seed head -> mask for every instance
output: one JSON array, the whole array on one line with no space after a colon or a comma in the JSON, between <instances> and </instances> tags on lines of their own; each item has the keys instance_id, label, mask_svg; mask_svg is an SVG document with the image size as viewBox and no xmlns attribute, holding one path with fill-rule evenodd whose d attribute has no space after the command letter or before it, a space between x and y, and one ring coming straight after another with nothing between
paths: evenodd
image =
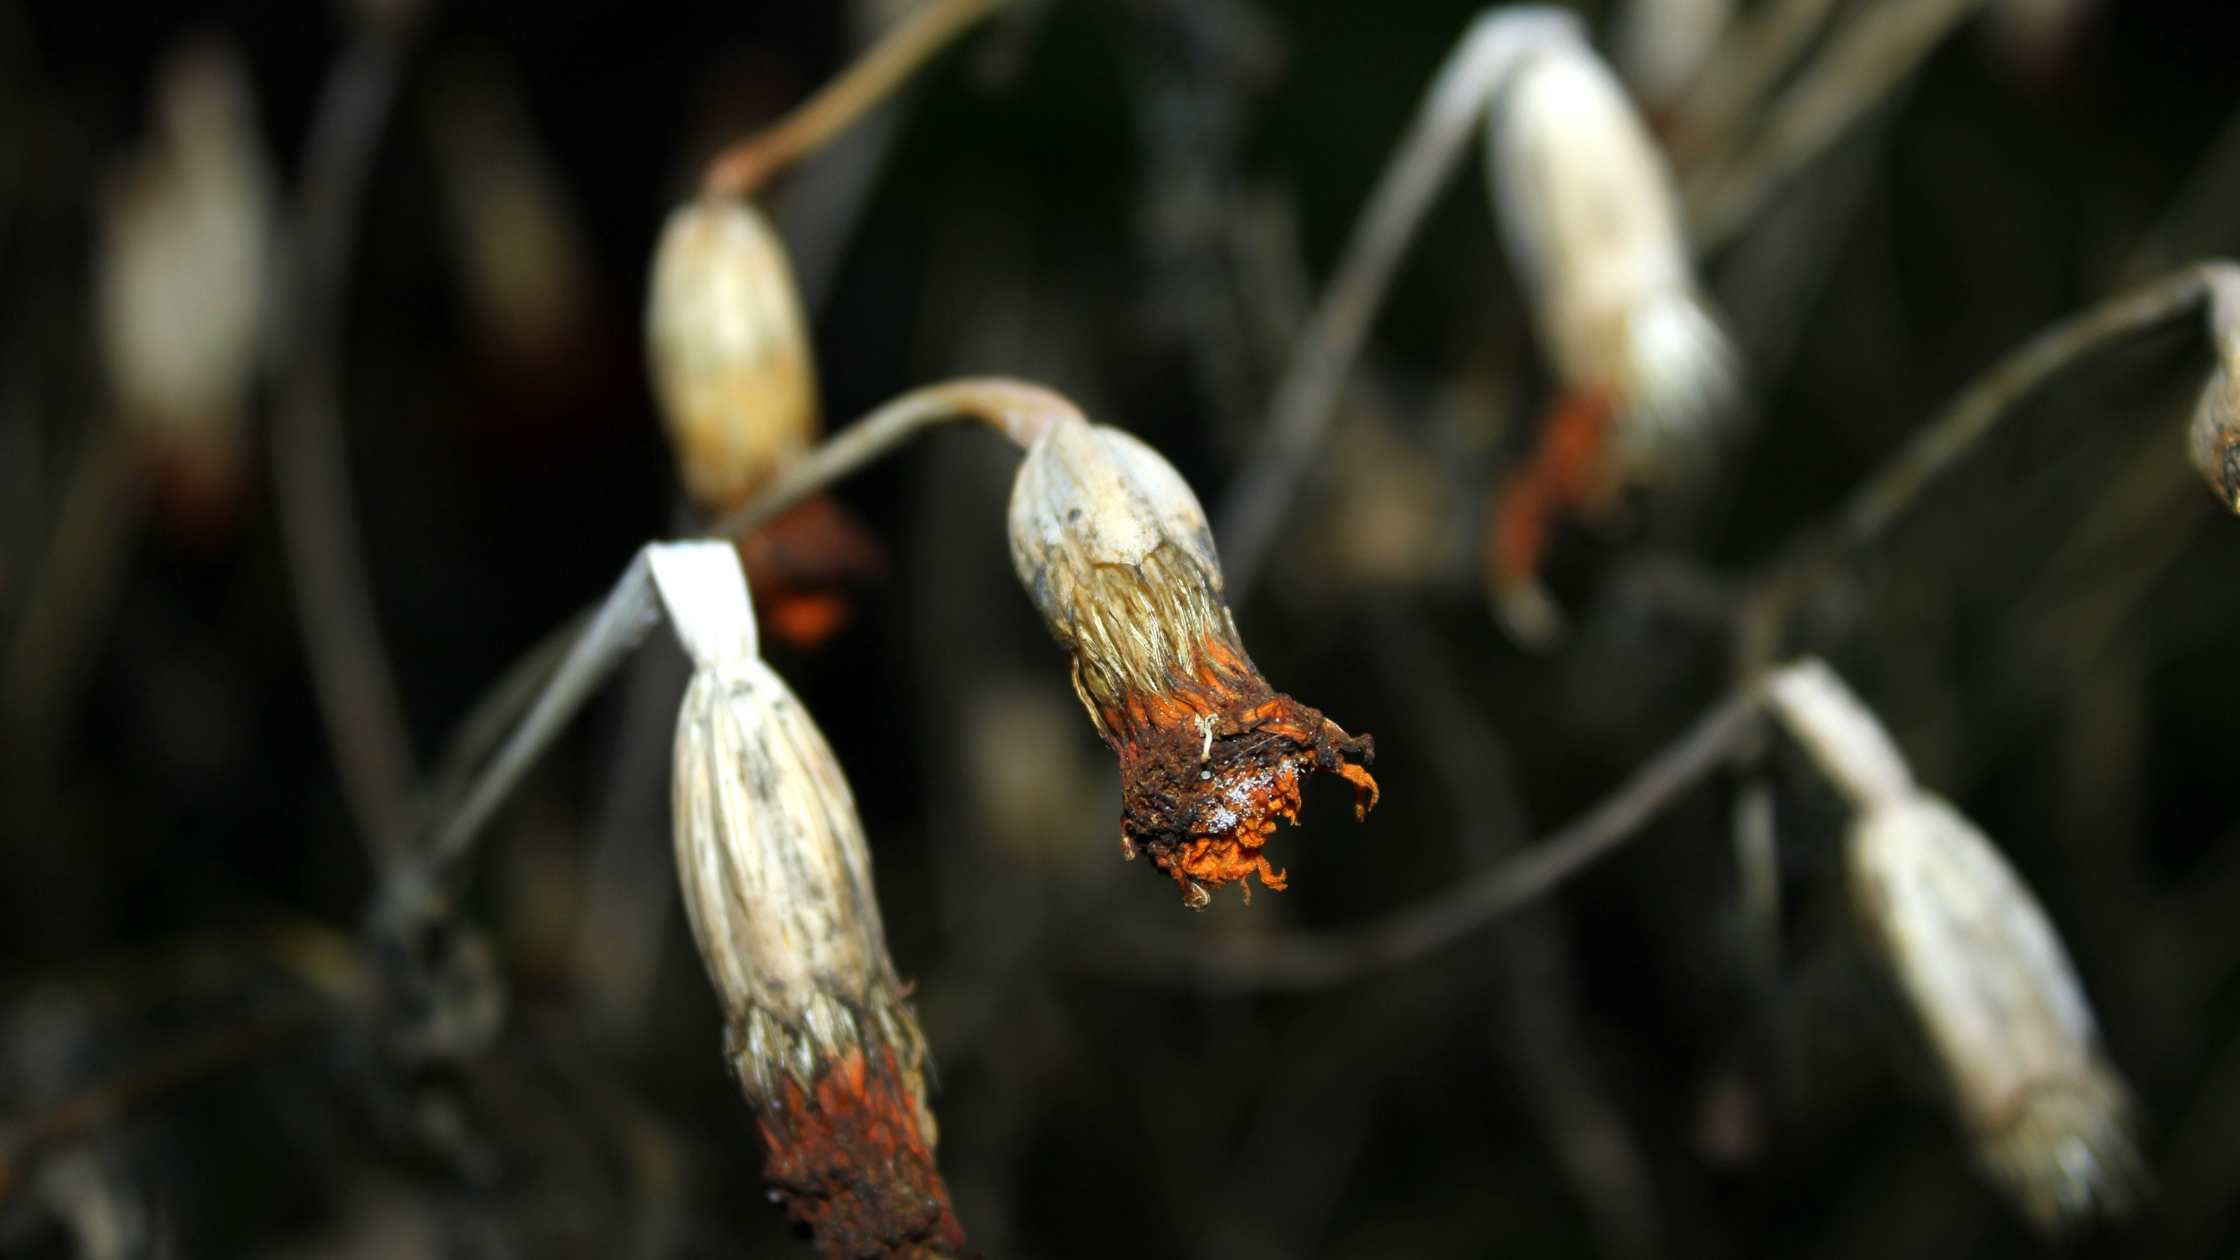
<instances>
[{"instance_id":1,"label":"seed head","mask_svg":"<svg viewBox=\"0 0 2240 1260\"><path fill-rule=\"evenodd\" d=\"M1071 656L1074 687L1100 734L1120 759L1123 798L1122 847L1127 857L1143 851L1182 885L1188 905L1203 906L1209 887L1258 874L1266 887L1283 888L1286 880L1261 853L1279 816L1296 821L1301 776L1317 771L1338 774L1355 784L1357 816L1375 802L1372 739L1351 737L1318 712L1272 690L1246 655L1223 597L1221 573L1204 513L1186 483L1157 453L1124 432L1067 418L1054 424L1030 448L1015 481L1008 515L1014 567L1052 633Z\"/></svg>"},{"instance_id":2,"label":"seed head","mask_svg":"<svg viewBox=\"0 0 2240 1260\"><path fill-rule=\"evenodd\" d=\"M153 84L150 137L112 176L101 203L97 284L101 349L113 404L142 456L153 465L168 510L196 525L230 514L246 465L248 406L254 385L273 245L274 183L258 126L251 82L238 51L218 39L203 38L180 45L167 57Z\"/></svg>"},{"instance_id":3,"label":"seed head","mask_svg":"<svg viewBox=\"0 0 2240 1260\"><path fill-rule=\"evenodd\" d=\"M953 1255L964 1244L932 1155L936 1127L925 1100L926 1045L885 946L865 839L847 782L819 730L791 691L756 655L755 626L735 549L724 542L649 548L654 581L696 668L676 728L674 797L676 860L693 934L726 1010L728 1051L771 1154L765 1173L828 1258Z\"/></svg>"},{"instance_id":4,"label":"seed head","mask_svg":"<svg viewBox=\"0 0 2240 1260\"><path fill-rule=\"evenodd\" d=\"M797 288L782 244L760 211L742 200L689 202L671 214L656 252L648 302L647 337L652 377L687 490L702 509L719 514L742 504L783 466L808 448L819 429L814 366Z\"/></svg>"},{"instance_id":5,"label":"seed head","mask_svg":"<svg viewBox=\"0 0 2240 1260\"><path fill-rule=\"evenodd\" d=\"M1504 236L1546 351L1569 392L1607 396L1613 404L1612 473L1619 481L1642 478L1694 463L1706 429L1732 402L1736 355L1691 273L1671 171L1613 74L1582 41L1550 41L1521 63L1488 121L1488 171Z\"/></svg>"},{"instance_id":6,"label":"seed head","mask_svg":"<svg viewBox=\"0 0 2240 1260\"><path fill-rule=\"evenodd\" d=\"M2121 1215L2131 1204L2141 1165L2128 1132L2129 1094L2101 1049L2092 1012L2056 931L2027 887L1978 829L1942 799L1924 792L1859 814L1848 837L1847 860L1854 904L1941 1064L1958 1113L1982 1165L2038 1230L2055 1235L2096 1213Z\"/></svg>"}]
</instances>

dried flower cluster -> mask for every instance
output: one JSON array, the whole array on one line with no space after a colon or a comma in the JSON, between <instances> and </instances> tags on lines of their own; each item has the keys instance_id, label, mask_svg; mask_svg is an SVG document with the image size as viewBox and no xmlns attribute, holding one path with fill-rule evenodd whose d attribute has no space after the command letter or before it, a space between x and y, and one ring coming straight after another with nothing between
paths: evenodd
<instances>
[{"instance_id":1,"label":"dried flower cluster","mask_svg":"<svg viewBox=\"0 0 2240 1260\"><path fill-rule=\"evenodd\" d=\"M167 514L180 526L196 531L220 526L234 514L247 463L249 402L254 389L272 255L275 193L246 66L232 45L206 38L185 44L172 53L157 76L152 97L152 133L134 157L113 175L102 202L98 288L100 338L112 401L142 460L152 467Z\"/></svg>"},{"instance_id":2,"label":"dried flower cluster","mask_svg":"<svg viewBox=\"0 0 2240 1260\"><path fill-rule=\"evenodd\" d=\"M2128 1131L2129 1094L2101 1047L2094 1017L2057 933L2038 902L1991 842L1949 803L1916 785L1904 761L1877 720L1824 664L1811 660L1780 672L1768 690L1774 712L1857 811L1845 842L1852 903L1942 1066L1955 1108L1983 1167L2039 1229L2054 1234L2096 1213L2120 1214L2129 1207L2141 1167Z\"/></svg>"},{"instance_id":3,"label":"dried flower cluster","mask_svg":"<svg viewBox=\"0 0 2240 1260\"><path fill-rule=\"evenodd\" d=\"M758 657L755 627L735 549L720 542L649 547L653 579L696 668L676 725L674 804L677 867L693 933L727 1013L727 1049L769 1148L766 1176L827 1257L917 1257L955 1254L964 1244L933 1156L935 1125L926 1103L927 1048L886 949L864 835L847 782L817 727L791 691Z\"/></svg>"},{"instance_id":4,"label":"dried flower cluster","mask_svg":"<svg viewBox=\"0 0 2240 1260\"><path fill-rule=\"evenodd\" d=\"M1054 424L1031 446L1015 480L1008 517L1014 567L1053 634L1071 655L1074 687L1104 739L1119 757L1123 783L1122 847L1129 858L1142 851L1180 883L1191 906L1205 905L1209 888L1257 874L1266 886L1281 889L1286 880L1262 852L1280 817L1296 821L1303 775L1334 773L1355 784L1357 815L1375 803L1372 739L1350 736L1320 713L1270 689L1244 651L1222 594L1222 579L1205 516L1190 489L1158 453L1121 431L1068 419Z\"/></svg>"},{"instance_id":5,"label":"dried flower cluster","mask_svg":"<svg viewBox=\"0 0 2240 1260\"><path fill-rule=\"evenodd\" d=\"M2207 270L2210 335L2216 364L2197 403L2189 432L2191 460L2223 505L2240 514L2240 268L2221 263Z\"/></svg>"}]
</instances>

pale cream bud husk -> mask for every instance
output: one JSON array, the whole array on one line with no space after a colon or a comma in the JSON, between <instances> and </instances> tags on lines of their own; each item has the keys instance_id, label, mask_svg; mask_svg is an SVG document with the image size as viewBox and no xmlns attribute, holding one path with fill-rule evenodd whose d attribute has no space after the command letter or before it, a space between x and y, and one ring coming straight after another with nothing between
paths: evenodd
<instances>
[{"instance_id":1,"label":"pale cream bud husk","mask_svg":"<svg viewBox=\"0 0 2240 1260\"><path fill-rule=\"evenodd\" d=\"M2128 1092L2100 1047L2094 1017L2060 940L2037 901L1993 845L1963 816L1933 794L1921 793L1859 814L1849 837L1847 859L1854 902L1940 1062L1961 1121L1972 1138L1978 1159L2036 1227L2053 1234L2096 1213L2117 1215L2129 1208L2141 1168L2128 1130Z\"/></svg>"},{"instance_id":2,"label":"pale cream bud husk","mask_svg":"<svg viewBox=\"0 0 2240 1260\"><path fill-rule=\"evenodd\" d=\"M656 252L648 302L647 339L653 384L689 494L706 511L720 513L739 506L814 442L819 426L813 356L795 280L782 243L762 213L745 201L699 201L680 206L670 217Z\"/></svg>"},{"instance_id":3,"label":"pale cream bud husk","mask_svg":"<svg viewBox=\"0 0 2240 1260\"><path fill-rule=\"evenodd\" d=\"M99 333L111 398L123 423L151 454L204 483L231 484L246 455L247 411L256 376L272 259L275 192L246 66L236 50L222 41L201 38L178 47L164 62L153 87L151 136L114 175L102 198L97 271Z\"/></svg>"},{"instance_id":4,"label":"pale cream bud husk","mask_svg":"<svg viewBox=\"0 0 2240 1260\"><path fill-rule=\"evenodd\" d=\"M1205 515L1190 488L1161 456L1126 433L1069 418L1056 421L1030 448L1017 475L1008 513L1014 567L1050 630L1071 655L1074 687L1102 737L1121 760L1123 853L1146 852L1183 887L1186 904L1205 905L1206 888L1257 874L1268 887L1282 888L1285 878L1260 854L1279 817L1297 819L1300 776L1315 771L1340 774L1357 785L1357 809L1374 800L1375 781L1346 756L1373 757L1372 742L1351 737L1317 712L1271 690L1245 652L1222 594L1222 578Z\"/></svg>"},{"instance_id":5,"label":"pale cream bud husk","mask_svg":"<svg viewBox=\"0 0 2240 1260\"><path fill-rule=\"evenodd\" d=\"M1614 75L1584 43L1564 41L1536 50L1520 65L1488 119L1488 171L1502 231L1546 352L1568 391L1601 397L1612 410L1614 470L1621 479L1636 479L1697 464L1712 426L1730 408L1736 385L1736 354L1694 278L1684 240L1679 205L1669 167Z\"/></svg>"}]
</instances>

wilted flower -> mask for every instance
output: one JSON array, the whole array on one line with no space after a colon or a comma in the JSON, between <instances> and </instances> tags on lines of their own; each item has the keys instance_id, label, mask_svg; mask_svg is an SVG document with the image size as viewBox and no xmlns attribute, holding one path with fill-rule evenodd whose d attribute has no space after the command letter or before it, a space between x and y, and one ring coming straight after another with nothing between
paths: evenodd
<instances>
[{"instance_id":1,"label":"wilted flower","mask_svg":"<svg viewBox=\"0 0 2240 1260\"><path fill-rule=\"evenodd\" d=\"M1222 595L1222 577L1203 510L1185 482L1157 453L1124 432L1067 418L1054 424L1030 447L1015 481L1008 513L1014 567L1054 636L1071 653L1074 688L1121 765L1122 847L1127 857L1145 851L1183 886L1188 904L1205 905L1208 887L1258 874L1266 887L1283 888L1286 880L1261 853L1279 816L1297 821L1300 776L1318 771L1340 775L1355 785L1357 816L1376 801L1372 739L1351 737L1316 711L1272 690L1245 653Z\"/></svg>"},{"instance_id":2,"label":"wilted flower","mask_svg":"<svg viewBox=\"0 0 2240 1260\"><path fill-rule=\"evenodd\" d=\"M174 49L156 77L152 98L152 135L114 175L101 203L98 291L101 344L112 401L141 458L153 466L170 511L191 529L221 522L232 513L246 465L248 408L255 380L273 242L274 190L247 70L236 49L209 37Z\"/></svg>"},{"instance_id":3,"label":"wilted flower","mask_svg":"<svg viewBox=\"0 0 2240 1260\"><path fill-rule=\"evenodd\" d=\"M2207 282L2210 310L2211 339L2217 363L2197 403L2190 430L2190 458L2221 502L2240 514L2240 272L2226 265L2210 269Z\"/></svg>"},{"instance_id":4,"label":"wilted flower","mask_svg":"<svg viewBox=\"0 0 2240 1260\"><path fill-rule=\"evenodd\" d=\"M761 212L743 200L700 200L681 206L670 216L655 255L648 302L647 337L654 385L688 492L703 509L719 515L744 503L787 463L809 448L819 429L814 366L801 305L784 247Z\"/></svg>"},{"instance_id":5,"label":"wilted flower","mask_svg":"<svg viewBox=\"0 0 2240 1260\"><path fill-rule=\"evenodd\" d=\"M1486 560L1496 612L1521 640L1535 646L1553 639L1559 614L1538 586L1537 570L1553 520L1601 509L1619 488L1690 471L1706 460L1713 426L1733 402L1736 354L1692 274L1676 192L1667 163L1616 79L1581 38L1546 39L1520 62L1487 120L1487 170L1503 233L1542 344L1566 392L1542 433L1539 449L1496 495Z\"/></svg>"},{"instance_id":6,"label":"wilted flower","mask_svg":"<svg viewBox=\"0 0 2240 1260\"><path fill-rule=\"evenodd\" d=\"M1767 688L1772 709L1856 810L1845 846L1853 906L1925 1033L1979 1161L2037 1227L2051 1234L2097 1211L2117 1214L2128 1208L2140 1166L2127 1130L2128 1092L2101 1049L2094 1017L2058 935L2034 896L1987 838L1942 798L1919 788L1881 724L1832 671L1815 659L1781 671Z\"/></svg>"},{"instance_id":7,"label":"wilted flower","mask_svg":"<svg viewBox=\"0 0 2240 1260\"><path fill-rule=\"evenodd\" d=\"M1613 74L1582 41L1549 41L1520 64L1488 121L1488 171L1504 236L1546 350L1568 391L1602 396L1612 411L1611 472L1622 480L1647 476L1692 459L1734 390L1735 353L1692 275L1671 171Z\"/></svg>"},{"instance_id":8,"label":"wilted flower","mask_svg":"<svg viewBox=\"0 0 2240 1260\"><path fill-rule=\"evenodd\" d=\"M926 1046L886 949L865 839L847 782L817 727L790 690L758 657L754 621L736 551L725 543L689 543L648 548L652 576L696 670L678 719L675 755L674 824L679 877L694 936L726 1010L728 1050L770 1152L765 1174L828 1258L954 1255L965 1243L933 1159L934 1122L925 1100Z\"/></svg>"}]
</instances>

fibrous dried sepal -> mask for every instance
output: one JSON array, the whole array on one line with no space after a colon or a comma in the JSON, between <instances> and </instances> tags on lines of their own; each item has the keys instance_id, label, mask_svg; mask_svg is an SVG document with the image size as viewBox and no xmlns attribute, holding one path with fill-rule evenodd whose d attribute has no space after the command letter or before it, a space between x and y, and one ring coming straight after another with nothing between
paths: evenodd
<instances>
[{"instance_id":1,"label":"fibrous dried sepal","mask_svg":"<svg viewBox=\"0 0 2240 1260\"><path fill-rule=\"evenodd\" d=\"M1016 480L1009 513L1014 565L1053 634L1070 653L1075 690L1120 762L1123 800L1122 845L1128 857L1144 851L1183 887L1188 904L1205 905L1208 888L1258 875L1267 887L1282 888L1286 881L1262 853L1279 817L1296 821L1303 774L1337 773L1356 786L1357 816L1376 802L1372 738L1350 736L1320 713L1272 690L1245 653L1222 597L1220 572L1202 510L1186 484L1155 451L1117 430L1068 421L1057 424L1032 446Z\"/></svg>"},{"instance_id":2,"label":"fibrous dried sepal","mask_svg":"<svg viewBox=\"0 0 2240 1260\"><path fill-rule=\"evenodd\" d=\"M771 1151L767 1175L828 1259L951 1255L964 1245L932 1154L937 1131L926 1103L926 1046L886 948L864 835L847 782L822 735L790 689L756 655L755 629L736 551L727 543L649 548L655 582L697 668L679 714L675 752L675 841L680 884L694 936L727 1013L727 1050Z\"/></svg>"},{"instance_id":3,"label":"fibrous dried sepal","mask_svg":"<svg viewBox=\"0 0 2240 1260\"><path fill-rule=\"evenodd\" d=\"M1979 1161L2039 1230L2055 1235L2094 1214L2120 1215L2130 1207L2143 1170L2128 1130L2129 1094L2100 1046L2093 1014L2057 934L2032 894L1981 831L1941 799L1925 791L1863 812L1850 831L1847 856L1854 901L1935 1052Z\"/></svg>"}]
</instances>

